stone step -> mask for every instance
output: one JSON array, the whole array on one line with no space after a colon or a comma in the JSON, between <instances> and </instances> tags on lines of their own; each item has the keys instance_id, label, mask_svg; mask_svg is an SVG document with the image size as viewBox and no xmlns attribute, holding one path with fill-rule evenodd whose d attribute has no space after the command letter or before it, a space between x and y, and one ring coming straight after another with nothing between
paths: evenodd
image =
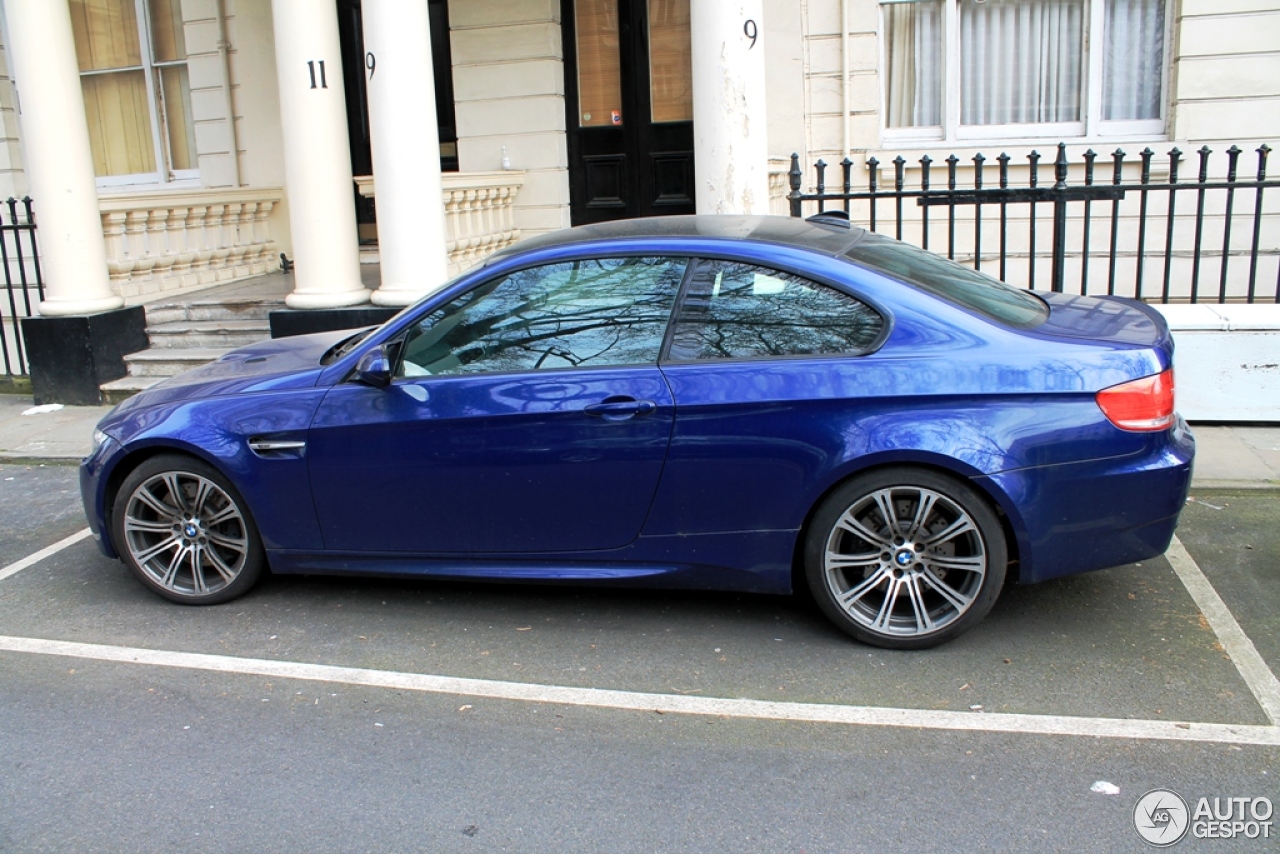
<instances>
[{"instance_id":1,"label":"stone step","mask_svg":"<svg viewBox=\"0 0 1280 854\"><path fill-rule=\"evenodd\" d=\"M283 299L269 299L245 297L214 300L192 300L180 303L176 302L155 303L146 307L147 324L156 325L174 322L193 321L266 319L271 311L285 308Z\"/></svg>"},{"instance_id":2,"label":"stone step","mask_svg":"<svg viewBox=\"0 0 1280 854\"><path fill-rule=\"evenodd\" d=\"M142 391L155 385L165 378L157 376L145 377L127 376L126 377L106 383L101 386L104 402L110 404L116 404Z\"/></svg>"},{"instance_id":3,"label":"stone step","mask_svg":"<svg viewBox=\"0 0 1280 854\"><path fill-rule=\"evenodd\" d=\"M259 342L270 338L270 325L266 318L241 320L197 320L177 321L148 326L146 330L152 349L220 348L229 349Z\"/></svg>"},{"instance_id":4,"label":"stone step","mask_svg":"<svg viewBox=\"0 0 1280 854\"><path fill-rule=\"evenodd\" d=\"M182 372L214 361L226 353L231 348L152 348L123 356L130 377L145 378L174 376Z\"/></svg>"}]
</instances>

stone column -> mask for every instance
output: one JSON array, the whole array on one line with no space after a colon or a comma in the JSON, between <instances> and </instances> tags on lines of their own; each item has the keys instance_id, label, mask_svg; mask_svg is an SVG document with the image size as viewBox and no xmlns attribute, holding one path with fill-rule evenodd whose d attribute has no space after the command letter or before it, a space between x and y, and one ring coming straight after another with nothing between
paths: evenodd
<instances>
[{"instance_id":1,"label":"stone column","mask_svg":"<svg viewBox=\"0 0 1280 854\"><path fill-rule=\"evenodd\" d=\"M351 163L337 17L334 4L317 0L272 0L273 19L289 213L296 265L294 290L286 299L287 306L297 309L335 308L368 302L370 292L361 284Z\"/></svg>"},{"instance_id":2,"label":"stone column","mask_svg":"<svg viewBox=\"0 0 1280 854\"><path fill-rule=\"evenodd\" d=\"M88 131L68 4L43 0L6 0L4 6L10 40L8 47L21 110L19 117L26 158L26 167L37 220L46 298L38 307L42 316L84 315L120 308L125 301L111 289Z\"/></svg>"},{"instance_id":3,"label":"stone column","mask_svg":"<svg viewBox=\"0 0 1280 854\"><path fill-rule=\"evenodd\" d=\"M371 301L382 306L404 306L446 283L448 264L441 172L437 143L438 130L427 0L363 0L362 13L378 233L381 284Z\"/></svg>"},{"instance_id":4,"label":"stone column","mask_svg":"<svg viewBox=\"0 0 1280 854\"><path fill-rule=\"evenodd\" d=\"M767 125L765 104L766 72L764 44L763 0L723 0L704 2L691 2L691 42L696 190L696 207L698 214L765 214L769 213Z\"/></svg>"}]
</instances>

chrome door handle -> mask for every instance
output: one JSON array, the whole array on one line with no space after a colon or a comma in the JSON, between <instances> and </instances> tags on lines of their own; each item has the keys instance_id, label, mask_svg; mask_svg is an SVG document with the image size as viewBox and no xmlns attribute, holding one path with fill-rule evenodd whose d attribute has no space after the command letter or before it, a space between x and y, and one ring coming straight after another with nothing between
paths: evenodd
<instances>
[{"instance_id":1,"label":"chrome door handle","mask_svg":"<svg viewBox=\"0 0 1280 854\"><path fill-rule=\"evenodd\" d=\"M637 400L630 398L608 398L603 401L585 406L583 411L588 415L601 417L607 420L623 420L631 417L648 415L657 410L657 403L651 400Z\"/></svg>"}]
</instances>

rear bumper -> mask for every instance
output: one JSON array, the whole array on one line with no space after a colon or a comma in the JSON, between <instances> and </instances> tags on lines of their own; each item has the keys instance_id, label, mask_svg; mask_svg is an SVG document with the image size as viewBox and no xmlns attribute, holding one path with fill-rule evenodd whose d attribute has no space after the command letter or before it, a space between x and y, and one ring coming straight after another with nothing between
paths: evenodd
<instances>
[{"instance_id":1,"label":"rear bumper","mask_svg":"<svg viewBox=\"0 0 1280 854\"><path fill-rule=\"evenodd\" d=\"M1006 472L985 478L993 494L1004 495L1018 541L1020 560L1018 582L1029 583L1131 563L1163 554L1171 540L1190 487L1195 448L1194 438L1180 416L1174 429L1153 436L1147 451L1138 455ZM1019 516L1009 507L1022 508Z\"/></svg>"}]
</instances>

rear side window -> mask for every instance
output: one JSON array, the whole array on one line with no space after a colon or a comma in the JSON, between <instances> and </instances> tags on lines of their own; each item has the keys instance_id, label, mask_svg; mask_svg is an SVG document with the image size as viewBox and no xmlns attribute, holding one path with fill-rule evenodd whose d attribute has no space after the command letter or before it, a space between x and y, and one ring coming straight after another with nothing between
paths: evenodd
<instances>
[{"instance_id":1,"label":"rear side window","mask_svg":"<svg viewBox=\"0 0 1280 854\"><path fill-rule=\"evenodd\" d=\"M1041 300L1027 291L1012 287L989 276L923 249L869 233L846 251L845 257L856 263L904 281L943 299L1015 328L1026 329L1041 325L1048 317L1048 308Z\"/></svg>"},{"instance_id":2,"label":"rear side window","mask_svg":"<svg viewBox=\"0 0 1280 854\"><path fill-rule=\"evenodd\" d=\"M884 327L884 319L866 304L837 290L793 274L747 264L713 260L700 260L695 263L675 324L669 358L673 361L759 358L816 355L861 354L872 348Z\"/></svg>"}]
</instances>

